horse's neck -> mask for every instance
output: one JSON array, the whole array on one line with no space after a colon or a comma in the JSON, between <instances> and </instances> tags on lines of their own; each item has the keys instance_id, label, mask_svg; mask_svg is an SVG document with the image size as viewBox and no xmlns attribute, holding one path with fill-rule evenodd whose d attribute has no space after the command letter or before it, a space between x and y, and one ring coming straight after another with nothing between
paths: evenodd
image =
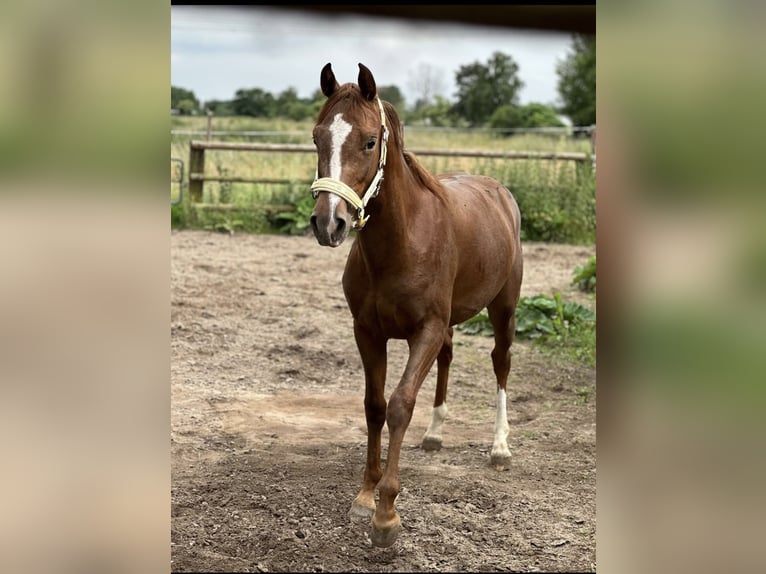
<instances>
[{"instance_id":1,"label":"horse's neck","mask_svg":"<svg viewBox=\"0 0 766 574\"><path fill-rule=\"evenodd\" d=\"M370 219L366 226L358 232L362 248L371 255L380 254L385 257L389 253L399 253L408 240L408 229L413 212L417 207L418 195L413 188L415 181L401 153L390 153L384 179L378 197L371 199Z\"/></svg>"}]
</instances>

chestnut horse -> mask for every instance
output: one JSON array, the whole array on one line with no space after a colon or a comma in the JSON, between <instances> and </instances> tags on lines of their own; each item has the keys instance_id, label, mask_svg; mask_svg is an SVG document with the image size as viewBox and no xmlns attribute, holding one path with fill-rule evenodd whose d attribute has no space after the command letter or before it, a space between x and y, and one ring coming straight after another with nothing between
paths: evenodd
<instances>
[{"instance_id":1,"label":"chestnut horse","mask_svg":"<svg viewBox=\"0 0 766 574\"><path fill-rule=\"evenodd\" d=\"M352 226L358 230L347 259L342 284L353 319L354 335L365 373L365 411L368 434L367 457L362 487L349 512L352 519L372 520L372 544L386 548L396 541L401 523L394 504L400 489L399 464L402 442L413 413L416 396L433 363L437 362L437 380L432 420L422 440L422 448L435 451L442 446L441 427L447 413L446 401L448 372L452 356L452 326L467 320L486 307L494 330L494 348L491 354L497 385L497 407L491 463L505 466L511 458L507 442L506 385L511 363L510 350L515 331L515 314L522 278L519 208L509 190L489 177L461 174L434 176L424 169L413 154L404 150L403 129L394 107L379 99L373 74L360 62L358 84L339 85L329 63L320 72L320 87L327 98L312 132L318 155L317 178L311 187L316 203L309 222L319 245L337 247L345 240ZM387 403L384 395L387 363L387 340L406 339L410 350L404 373ZM385 422L389 428L389 444L385 469L381 471L381 431ZM379 505L375 503L375 488L379 489Z\"/></svg>"}]
</instances>

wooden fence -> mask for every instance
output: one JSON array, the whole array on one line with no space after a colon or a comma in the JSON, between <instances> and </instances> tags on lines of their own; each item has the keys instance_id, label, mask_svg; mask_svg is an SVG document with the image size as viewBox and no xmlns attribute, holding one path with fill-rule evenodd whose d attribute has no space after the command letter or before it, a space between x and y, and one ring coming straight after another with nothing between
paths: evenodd
<instances>
[{"instance_id":1,"label":"wooden fence","mask_svg":"<svg viewBox=\"0 0 766 574\"><path fill-rule=\"evenodd\" d=\"M310 184L312 180L277 179L213 175L205 175L205 150L255 151L281 153L316 153L315 147L311 145L285 144L242 143L213 141L191 140L190 144L189 165L189 193L191 201L198 203L202 201L204 181L240 183L259 183L286 184L300 182ZM418 156L461 157L511 159L524 159L585 162L592 160L591 154L576 152L565 152L561 153L551 152L517 151L496 152L492 151L460 150L413 149L409 150Z\"/></svg>"}]
</instances>

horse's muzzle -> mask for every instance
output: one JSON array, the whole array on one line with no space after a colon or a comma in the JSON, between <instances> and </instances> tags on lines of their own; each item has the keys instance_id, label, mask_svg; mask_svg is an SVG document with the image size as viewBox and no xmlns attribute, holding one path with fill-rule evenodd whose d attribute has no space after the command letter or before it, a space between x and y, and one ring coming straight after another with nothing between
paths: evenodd
<instances>
[{"instance_id":1,"label":"horse's muzzle","mask_svg":"<svg viewBox=\"0 0 766 574\"><path fill-rule=\"evenodd\" d=\"M348 216L339 216L333 213L331 217L323 216L314 212L310 218L310 224L315 237L320 245L324 246L337 247L343 243L347 236L349 231L349 227Z\"/></svg>"}]
</instances>

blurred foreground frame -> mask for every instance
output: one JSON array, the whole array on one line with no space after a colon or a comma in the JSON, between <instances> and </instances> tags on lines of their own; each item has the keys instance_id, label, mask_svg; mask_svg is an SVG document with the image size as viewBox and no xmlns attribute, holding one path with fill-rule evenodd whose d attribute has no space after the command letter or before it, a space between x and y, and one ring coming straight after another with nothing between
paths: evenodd
<instances>
[{"instance_id":1,"label":"blurred foreground frame","mask_svg":"<svg viewBox=\"0 0 766 574\"><path fill-rule=\"evenodd\" d=\"M161 4L134 3L20 2L5 3L0 25L0 262L0 450L4 454L0 488L4 494L0 516L0 572L152 572L168 570L170 489L169 462L169 230L166 194L167 182L170 11Z\"/></svg>"},{"instance_id":2,"label":"blurred foreground frame","mask_svg":"<svg viewBox=\"0 0 766 574\"><path fill-rule=\"evenodd\" d=\"M328 15L355 15L374 16L448 23L470 24L553 32L566 32L596 35L596 2L575 4L497 4L464 6L456 5L444 5L440 6L424 5L284 5L283 8L310 13Z\"/></svg>"}]
</instances>

